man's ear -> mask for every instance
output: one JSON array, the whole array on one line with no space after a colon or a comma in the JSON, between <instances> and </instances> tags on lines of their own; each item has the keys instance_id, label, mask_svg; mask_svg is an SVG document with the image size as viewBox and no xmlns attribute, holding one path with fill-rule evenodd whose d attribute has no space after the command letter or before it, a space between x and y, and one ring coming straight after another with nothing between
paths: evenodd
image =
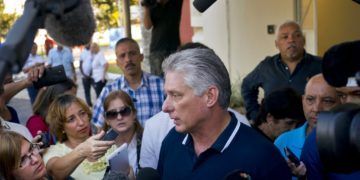
<instances>
[{"instance_id":1,"label":"man's ear","mask_svg":"<svg viewBox=\"0 0 360 180\"><path fill-rule=\"evenodd\" d=\"M218 101L219 95L219 91L217 87L215 86L212 86L208 87L208 89L205 94L206 98L206 103L208 107L211 107L215 105Z\"/></svg>"}]
</instances>

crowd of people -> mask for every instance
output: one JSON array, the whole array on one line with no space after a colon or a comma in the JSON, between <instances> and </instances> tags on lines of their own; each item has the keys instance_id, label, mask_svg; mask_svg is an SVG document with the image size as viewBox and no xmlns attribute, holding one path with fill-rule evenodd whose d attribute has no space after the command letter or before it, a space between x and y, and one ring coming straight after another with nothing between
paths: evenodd
<instances>
[{"instance_id":1,"label":"crowd of people","mask_svg":"<svg viewBox=\"0 0 360 180\"><path fill-rule=\"evenodd\" d=\"M20 82L13 82L10 74L0 88L0 175L0 179L112 179L136 179L137 174L146 168L153 168L158 179L326 179L331 178L360 179L360 171L343 174L328 171L322 167L316 144L316 126L319 112L328 111L342 103L360 103L360 88L351 81L343 88L335 88L328 84L322 73L320 57L309 54L304 49L305 39L300 26L295 21L286 21L277 29L275 43L280 53L265 58L256 68L245 77L240 88L245 102L246 115L242 115L229 107L232 89L229 74L223 62L213 49L200 43L189 43L182 46L173 44L176 49L169 49L165 52L157 50L160 40L152 43L152 57L157 58L151 73L143 71L141 64L144 57L137 42L130 38L122 38L115 45L116 64L124 73L112 82L108 83L105 76L108 64L97 43L93 42L86 45L80 57L80 71L86 99L77 98L76 76L71 49L59 44L49 49L46 61L36 54L36 43L23 70L29 76ZM147 26L157 29L154 33L164 32L164 24L170 17L162 21L159 16L170 13L166 8L173 8L177 11L182 9L173 1L160 1L158 7L143 3L147 20ZM32 105L33 113L28 115L26 126L20 124L15 107L6 104L15 94L25 88L28 90ZM46 68L58 66L63 65L67 81L38 89L34 88L33 83L41 79ZM126 144L128 168L120 172L112 167L108 160L116 150ZM95 90L97 99L93 104L90 93L91 86ZM293 158L289 158L285 149L291 150L299 162L294 162ZM258 103L259 87L264 90L264 98ZM337 54L333 48L328 50L327 55ZM350 45L359 46L359 41L354 41ZM48 139L49 147L44 144L44 139ZM158 8L163 13L156 13Z\"/></svg>"}]
</instances>

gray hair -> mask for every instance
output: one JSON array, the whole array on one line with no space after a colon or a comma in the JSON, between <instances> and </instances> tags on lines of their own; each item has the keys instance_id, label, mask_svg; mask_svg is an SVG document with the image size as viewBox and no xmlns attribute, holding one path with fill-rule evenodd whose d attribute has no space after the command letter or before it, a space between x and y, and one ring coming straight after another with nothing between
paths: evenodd
<instances>
[{"instance_id":1,"label":"gray hair","mask_svg":"<svg viewBox=\"0 0 360 180\"><path fill-rule=\"evenodd\" d=\"M171 55L163 62L162 67L165 74L170 71L175 71L184 73L184 78L185 84L192 88L196 96L200 96L206 91L209 86L214 85L218 88L219 92L218 102L221 107L225 109L229 106L230 99L231 93L231 88L229 75L227 70L221 59L217 56L213 50L201 48L196 48L192 49L189 49L178 52Z\"/></svg>"},{"instance_id":2,"label":"gray hair","mask_svg":"<svg viewBox=\"0 0 360 180\"><path fill-rule=\"evenodd\" d=\"M279 26L276 31L276 40L278 40L279 36L279 31L283 28L287 26L291 26L292 25L297 26L297 27L301 33L302 35L303 36L304 36L302 30L302 29L299 23L295 21L291 20L288 20L286 21Z\"/></svg>"}]
</instances>

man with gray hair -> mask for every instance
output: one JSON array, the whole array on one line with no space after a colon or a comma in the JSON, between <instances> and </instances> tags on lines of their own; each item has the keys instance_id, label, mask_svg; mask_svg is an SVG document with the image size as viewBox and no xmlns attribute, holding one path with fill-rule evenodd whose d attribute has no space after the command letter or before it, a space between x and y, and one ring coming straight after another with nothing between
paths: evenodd
<instances>
[{"instance_id":1,"label":"man with gray hair","mask_svg":"<svg viewBox=\"0 0 360 180\"><path fill-rule=\"evenodd\" d=\"M304 91L307 80L313 76L321 72L321 63L320 58L307 53L304 48L305 44L305 38L302 32L300 25L294 21L287 21L280 25L277 31L276 36L275 44L280 53L271 57L267 57L251 72L244 78L241 88L242 96L243 96L246 110L246 115L249 120L254 120L260 108L258 101L259 89L260 86L264 91L265 97L275 89L282 87L291 87L296 90L300 95L304 94Z\"/></svg>"},{"instance_id":2,"label":"man with gray hair","mask_svg":"<svg viewBox=\"0 0 360 180\"><path fill-rule=\"evenodd\" d=\"M231 89L229 74L222 61L212 50L195 48L178 52L169 56L163 63L163 68L165 75L165 83L164 87L167 97L163 105L163 111L169 114L170 118L174 120L175 127L169 133L164 140L161 147L158 166L158 170L162 179L222 179L234 173L249 177L256 179L272 178L277 179L290 179L291 175L290 171L285 161L274 145L254 130L238 121L234 114L227 110L230 101Z\"/></svg>"}]
</instances>

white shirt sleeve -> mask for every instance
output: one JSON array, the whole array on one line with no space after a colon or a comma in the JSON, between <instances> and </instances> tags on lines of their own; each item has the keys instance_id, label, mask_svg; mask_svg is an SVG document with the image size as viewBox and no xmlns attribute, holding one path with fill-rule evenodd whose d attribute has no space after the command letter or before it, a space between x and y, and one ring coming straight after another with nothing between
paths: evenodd
<instances>
[{"instance_id":1,"label":"white shirt sleeve","mask_svg":"<svg viewBox=\"0 0 360 180\"><path fill-rule=\"evenodd\" d=\"M168 114L161 111L160 112L152 117L148 120L146 121L144 130L143 135L141 148L140 155L140 162L139 162L141 167L150 167L155 169L157 168L162 142L168 133L174 126L173 120L171 120Z\"/></svg>"}]
</instances>

